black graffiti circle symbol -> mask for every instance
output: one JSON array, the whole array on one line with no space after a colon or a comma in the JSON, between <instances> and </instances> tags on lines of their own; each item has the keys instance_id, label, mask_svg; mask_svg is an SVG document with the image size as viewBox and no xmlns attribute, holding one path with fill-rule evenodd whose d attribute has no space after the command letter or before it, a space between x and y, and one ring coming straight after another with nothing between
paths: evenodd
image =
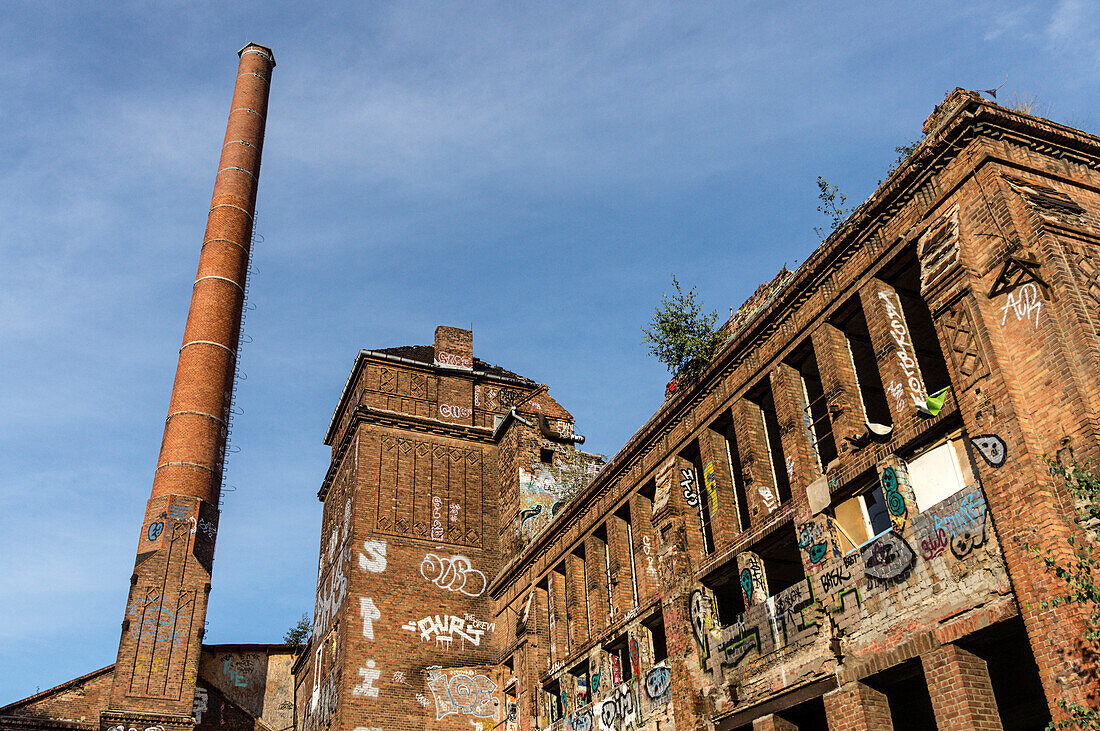
<instances>
[{"instance_id":1,"label":"black graffiti circle symbol","mask_svg":"<svg viewBox=\"0 0 1100 731\"><path fill-rule=\"evenodd\" d=\"M970 441L976 448L981 456L991 467L998 468L1004 464L1007 454L1007 448L1005 443L999 436L992 434L986 434L973 437Z\"/></svg>"},{"instance_id":2,"label":"black graffiti circle symbol","mask_svg":"<svg viewBox=\"0 0 1100 731\"><path fill-rule=\"evenodd\" d=\"M158 521L150 524L147 531L147 537L149 541L153 541L157 540L163 531L163 522Z\"/></svg>"}]
</instances>

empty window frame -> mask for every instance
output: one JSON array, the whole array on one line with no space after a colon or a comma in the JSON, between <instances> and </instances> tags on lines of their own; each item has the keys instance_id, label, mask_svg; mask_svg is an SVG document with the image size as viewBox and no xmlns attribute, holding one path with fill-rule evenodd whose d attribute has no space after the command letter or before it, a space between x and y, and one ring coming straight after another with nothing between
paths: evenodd
<instances>
[{"instance_id":1,"label":"empty window frame","mask_svg":"<svg viewBox=\"0 0 1100 731\"><path fill-rule=\"evenodd\" d=\"M632 523L630 513L630 503L624 505L616 511L612 520L621 521L625 528L627 547L627 552L629 559L629 578L630 582L632 599L633 603L631 609L638 607L639 603L637 572L634 545L634 536Z\"/></svg>"},{"instance_id":2,"label":"empty window frame","mask_svg":"<svg viewBox=\"0 0 1100 731\"><path fill-rule=\"evenodd\" d=\"M770 383L766 378L747 398L758 407L766 447L770 460L775 487L781 504L787 503L791 498L791 489L789 476L787 472L781 437L780 426Z\"/></svg>"},{"instance_id":3,"label":"empty window frame","mask_svg":"<svg viewBox=\"0 0 1100 731\"><path fill-rule=\"evenodd\" d=\"M612 609L615 602L612 585L610 550L607 525L603 524L597 527L593 533L598 550L601 555L603 574L608 613L604 621L609 625L612 620L613 614Z\"/></svg>"},{"instance_id":4,"label":"empty window frame","mask_svg":"<svg viewBox=\"0 0 1100 731\"><path fill-rule=\"evenodd\" d=\"M881 277L894 288L898 296L925 387L930 395L950 385L950 375L936 333L930 310L920 295L920 268L914 245L889 267L889 274Z\"/></svg>"},{"instance_id":5,"label":"empty window frame","mask_svg":"<svg viewBox=\"0 0 1100 731\"><path fill-rule=\"evenodd\" d=\"M892 426L892 418L889 405L876 360L874 349L863 309L857 296L853 298L841 308L832 324L844 335L847 344L848 354L856 377L858 390L865 418L869 422L886 426Z\"/></svg>"},{"instance_id":6,"label":"empty window frame","mask_svg":"<svg viewBox=\"0 0 1100 731\"><path fill-rule=\"evenodd\" d=\"M731 560L711 576L706 578L702 582L713 594L718 623L723 626L733 625L746 609L736 563Z\"/></svg>"},{"instance_id":7,"label":"empty window frame","mask_svg":"<svg viewBox=\"0 0 1100 731\"><path fill-rule=\"evenodd\" d=\"M753 545L750 550L759 556L763 563L767 582L769 595L773 596L798 583L806 578L801 555L793 523L788 522L775 533Z\"/></svg>"},{"instance_id":8,"label":"empty window frame","mask_svg":"<svg viewBox=\"0 0 1100 731\"><path fill-rule=\"evenodd\" d=\"M835 522L841 550L847 553L891 528L891 523L881 483L875 475L870 475L863 480L863 487L847 497L836 498L830 511Z\"/></svg>"},{"instance_id":9,"label":"empty window frame","mask_svg":"<svg viewBox=\"0 0 1100 731\"><path fill-rule=\"evenodd\" d=\"M712 522L715 518L711 513L711 504L703 478L703 469L700 451L697 443L693 442L691 446L680 455L692 464L692 474L689 478L695 483L689 486L693 488L697 503L692 509L697 513L703 540L704 553L708 555L714 551L714 543ZM685 485L681 481L681 486L686 496L689 485ZM688 480L688 475L681 475L681 480Z\"/></svg>"},{"instance_id":10,"label":"empty window frame","mask_svg":"<svg viewBox=\"0 0 1100 731\"><path fill-rule=\"evenodd\" d=\"M668 653L663 618L663 614L659 611L643 622L645 626L649 631L652 643L653 659L654 664L658 663L664 660L668 657Z\"/></svg>"},{"instance_id":11,"label":"empty window frame","mask_svg":"<svg viewBox=\"0 0 1100 731\"><path fill-rule=\"evenodd\" d=\"M918 454L907 463L910 484L917 502L917 510L924 511L963 489L966 485L974 483L974 476L962 441L957 434L939 444Z\"/></svg>"},{"instance_id":12,"label":"empty window frame","mask_svg":"<svg viewBox=\"0 0 1100 731\"><path fill-rule=\"evenodd\" d=\"M576 704L578 709L588 704L591 700L589 690L590 686L589 669L589 662L587 658L570 670L566 676L567 679L571 677L574 688L573 696L577 699Z\"/></svg>"},{"instance_id":13,"label":"empty window frame","mask_svg":"<svg viewBox=\"0 0 1100 731\"><path fill-rule=\"evenodd\" d=\"M732 419L728 418L720 429L724 436L730 475L733 483L735 498L737 506L738 528L741 532L750 528L750 521L747 498L741 468L741 459Z\"/></svg>"},{"instance_id":14,"label":"empty window frame","mask_svg":"<svg viewBox=\"0 0 1100 731\"><path fill-rule=\"evenodd\" d=\"M561 689L561 683L556 679L547 683L544 687L545 700L547 709L551 722L554 722L561 719L566 712L567 703Z\"/></svg>"},{"instance_id":15,"label":"empty window frame","mask_svg":"<svg viewBox=\"0 0 1100 731\"><path fill-rule=\"evenodd\" d=\"M787 359L786 363L799 373L802 393L802 418L807 437L810 442L822 473L838 455L831 419L819 370L811 343L806 342Z\"/></svg>"}]
</instances>

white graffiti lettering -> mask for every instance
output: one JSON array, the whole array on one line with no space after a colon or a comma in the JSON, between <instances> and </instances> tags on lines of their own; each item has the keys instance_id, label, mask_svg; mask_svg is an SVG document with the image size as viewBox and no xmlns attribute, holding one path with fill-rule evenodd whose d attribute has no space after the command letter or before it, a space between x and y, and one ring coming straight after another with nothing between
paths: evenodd
<instances>
[{"instance_id":1,"label":"white graffiti lettering","mask_svg":"<svg viewBox=\"0 0 1100 731\"><path fill-rule=\"evenodd\" d=\"M897 346L897 356L899 364L904 374L910 398L915 406L921 406L926 403L927 397L906 327L905 321L901 311L901 300L896 293L887 291L880 291L878 296L885 306L890 322L890 334ZM892 301L897 298L897 305Z\"/></svg>"},{"instance_id":2,"label":"white graffiti lettering","mask_svg":"<svg viewBox=\"0 0 1100 731\"><path fill-rule=\"evenodd\" d=\"M761 498L765 507L769 513L774 512L777 506L777 503L775 495L772 489L761 484L757 489L758 494Z\"/></svg>"},{"instance_id":3,"label":"white graffiti lettering","mask_svg":"<svg viewBox=\"0 0 1100 731\"><path fill-rule=\"evenodd\" d=\"M435 700L437 715L437 720L452 714L462 713L478 717L499 720L500 710L499 701L493 694L497 687L495 683L485 675L473 676L458 674L449 678L433 668L428 671L428 686Z\"/></svg>"},{"instance_id":4,"label":"white graffiti lettering","mask_svg":"<svg viewBox=\"0 0 1100 731\"><path fill-rule=\"evenodd\" d=\"M1043 304L1038 287L1034 282L1027 282L1013 292L1009 292L1002 308L1002 327L1006 324L1007 318L1010 311L1014 314L1017 322L1034 320L1034 325L1037 329L1039 325L1039 316L1042 310Z\"/></svg>"},{"instance_id":5,"label":"white graffiti lettering","mask_svg":"<svg viewBox=\"0 0 1100 731\"><path fill-rule=\"evenodd\" d=\"M471 357L467 356L454 354L440 351L436 355L436 361L441 364L459 367L468 368L473 368L473 361Z\"/></svg>"},{"instance_id":6,"label":"white graffiti lettering","mask_svg":"<svg viewBox=\"0 0 1100 731\"><path fill-rule=\"evenodd\" d=\"M421 640L430 642L434 640L437 646L450 648L456 636L462 640L464 650L466 641L475 646L479 646L482 638L485 633L495 628L495 623L468 621L472 614L464 618L451 615L435 615L426 617L415 622L410 621L402 625L402 629L413 632L419 632Z\"/></svg>"},{"instance_id":7,"label":"white graffiti lettering","mask_svg":"<svg viewBox=\"0 0 1100 731\"><path fill-rule=\"evenodd\" d=\"M375 605L372 599L368 597L360 597L360 613L363 620L362 635L372 641L374 640L373 625L373 621L377 620L381 618L381 612Z\"/></svg>"},{"instance_id":8,"label":"white graffiti lettering","mask_svg":"<svg viewBox=\"0 0 1100 731\"><path fill-rule=\"evenodd\" d=\"M462 418L469 417L472 413L472 409L468 407L446 404L441 403L438 408L440 415L446 418Z\"/></svg>"},{"instance_id":9,"label":"white graffiti lettering","mask_svg":"<svg viewBox=\"0 0 1100 731\"><path fill-rule=\"evenodd\" d=\"M361 570L374 573L379 573L385 570L387 563L386 557L387 545L384 540L368 540L363 543L364 548L364 552L359 553L358 563Z\"/></svg>"},{"instance_id":10,"label":"white graffiti lettering","mask_svg":"<svg viewBox=\"0 0 1100 731\"><path fill-rule=\"evenodd\" d=\"M363 679L363 682L355 686L352 692L353 696L360 697L370 697L377 698L379 695L379 689L373 685L380 677L381 671L375 669L375 660L368 660L366 668L360 667L358 671L359 676Z\"/></svg>"},{"instance_id":11,"label":"white graffiti lettering","mask_svg":"<svg viewBox=\"0 0 1100 731\"><path fill-rule=\"evenodd\" d=\"M197 724L201 724L204 714L209 710L208 705L208 691L204 688L200 686L196 686L194 695L192 712Z\"/></svg>"},{"instance_id":12,"label":"white graffiti lettering","mask_svg":"<svg viewBox=\"0 0 1100 731\"><path fill-rule=\"evenodd\" d=\"M428 552L420 564L420 572L423 578L444 589L471 597L480 597L487 587L487 579L482 572L474 568L467 557L459 555L443 557Z\"/></svg>"}]
</instances>

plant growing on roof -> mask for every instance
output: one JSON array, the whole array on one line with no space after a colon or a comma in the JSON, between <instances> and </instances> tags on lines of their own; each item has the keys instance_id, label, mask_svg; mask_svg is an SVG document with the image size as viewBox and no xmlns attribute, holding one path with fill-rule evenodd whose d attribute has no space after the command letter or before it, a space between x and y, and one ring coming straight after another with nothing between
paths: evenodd
<instances>
[{"instance_id":1,"label":"plant growing on roof","mask_svg":"<svg viewBox=\"0 0 1100 731\"><path fill-rule=\"evenodd\" d=\"M309 637L311 630L311 623L307 614L303 614L295 626L291 627L284 636L284 643L293 648L296 652L302 648Z\"/></svg>"},{"instance_id":2,"label":"plant growing on roof","mask_svg":"<svg viewBox=\"0 0 1100 731\"><path fill-rule=\"evenodd\" d=\"M726 334L714 328L718 317L717 311L704 314L701 304L697 301L695 287L684 293L674 273L671 280L676 292L672 296L662 294L661 303L656 309L649 325L643 328L643 343L650 344L650 353L665 365L676 380L695 380L699 375L726 338Z\"/></svg>"},{"instance_id":3,"label":"plant growing on roof","mask_svg":"<svg viewBox=\"0 0 1100 731\"><path fill-rule=\"evenodd\" d=\"M852 211L845 208L847 198L845 194L841 192L837 186L830 184L824 177L819 176L816 181L819 188L819 196L820 203L817 210L831 219L831 225L827 233L820 227L814 227L816 233L824 238L839 227Z\"/></svg>"}]
</instances>

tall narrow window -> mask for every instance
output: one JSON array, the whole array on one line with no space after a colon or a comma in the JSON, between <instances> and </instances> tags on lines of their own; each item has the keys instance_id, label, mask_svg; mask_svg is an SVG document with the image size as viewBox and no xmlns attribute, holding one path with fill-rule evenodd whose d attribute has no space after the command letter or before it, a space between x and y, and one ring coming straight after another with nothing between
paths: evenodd
<instances>
[{"instance_id":1,"label":"tall narrow window","mask_svg":"<svg viewBox=\"0 0 1100 731\"><path fill-rule=\"evenodd\" d=\"M864 313L858 297L854 297L841 308L841 311L833 325L844 334L847 343L849 356L856 376L858 390L865 417L869 422L888 426L892 425L892 417L876 360L874 349Z\"/></svg>"},{"instance_id":2,"label":"tall narrow window","mask_svg":"<svg viewBox=\"0 0 1100 731\"><path fill-rule=\"evenodd\" d=\"M802 419L806 435L812 447L822 472L838 454L832 427L832 423L819 370L811 344L806 341L786 363L799 373L802 389L803 402L802 407Z\"/></svg>"},{"instance_id":3,"label":"tall narrow window","mask_svg":"<svg viewBox=\"0 0 1100 731\"><path fill-rule=\"evenodd\" d=\"M596 548L599 552L599 558L602 562L603 581L607 605L607 615L604 621L609 624L612 620L615 600L613 595L608 529L606 524L597 527L593 533L596 543Z\"/></svg>"},{"instance_id":4,"label":"tall narrow window","mask_svg":"<svg viewBox=\"0 0 1100 731\"><path fill-rule=\"evenodd\" d=\"M730 420L724 430L726 450L730 473L734 487L734 492L737 505L738 527L740 531L748 530L750 526L750 521L747 498L741 470L741 460L732 420Z\"/></svg>"},{"instance_id":5,"label":"tall narrow window","mask_svg":"<svg viewBox=\"0 0 1100 731\"><path fill-rule=\"evenodd\" d=\"M950 375L936 333L930 310L920 294L920 268L914 247L890 268L895 272L883 278L894 288L900 303L926 390L932 394L950 385Z\"/></svg>"}]
</instances>

